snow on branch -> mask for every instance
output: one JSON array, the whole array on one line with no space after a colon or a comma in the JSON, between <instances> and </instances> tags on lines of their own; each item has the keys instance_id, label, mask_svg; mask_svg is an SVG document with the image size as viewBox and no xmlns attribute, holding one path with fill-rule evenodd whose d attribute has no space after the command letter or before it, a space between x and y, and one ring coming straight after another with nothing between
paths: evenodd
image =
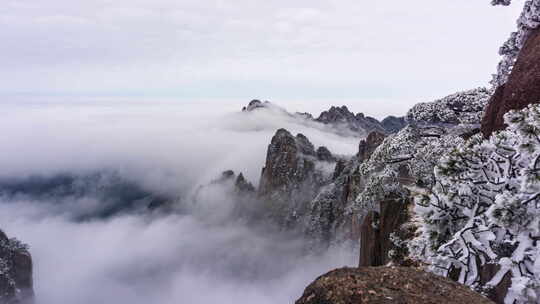
<instances>
[{"instance_id":1,"label":"snow on branch","mask_svg":"<svg viewBox=\"0 0 540 304\"><path fill-rule=\"evenodd\" d=\"M427 254L426 262L430 263L434 272L444 276L459 272L459 281L481 291L485 291L498 285L507 274L512 276L512 284L506 298L505 303L539 303L540 296L540 212L540 105L531 105L522 111L513 111L504 116L509 129L494 134L489 140L483 140L480 135L476 135L455 149L439 163L435 170L436 183L431 193L417 197L416 211L421 215L423 220L421 237L411 242L411 250L421 250ZM487 265L496 265L499 272L487 280L479 275Z\"/></svg>"}]
</instances>

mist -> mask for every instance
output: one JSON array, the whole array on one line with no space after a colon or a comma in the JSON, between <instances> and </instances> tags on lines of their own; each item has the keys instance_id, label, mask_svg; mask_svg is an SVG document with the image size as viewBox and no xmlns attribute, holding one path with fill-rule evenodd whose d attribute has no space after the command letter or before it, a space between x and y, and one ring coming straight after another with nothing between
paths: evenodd
<instances>
[{"instance_id":1,"label":"mist","mask_svg":"<svg viewBox=\"0 0 540 304\"><path fill-rule=\"evenodd\" d=\"M230 215L234 202L223 187L207 187L194 203L193 194L228 169L242 173L256 185L266 156L266 148L276 130L283 127L294 133L304 133L316 146L325 145L335 154L350 155L356 152L360 138L319 124L294 118L277 108L270 111L240 112L242 102L227 103L119 102L106 101L90 103L52 103L32 105L8 105L0 127L9 131L0 141L3 151L0 157L0 222L5 233L27 243L34 260L34 285L38 304L82 303L290 303L300 296L305 286L319 275L334 268L357 263L356 249L347 247L332 248L317 254L306 252L302 239L264 226L249 226ZM144 206L156 199L170 205L166 211L147 210Z\"/></svg>"}]
</instances>

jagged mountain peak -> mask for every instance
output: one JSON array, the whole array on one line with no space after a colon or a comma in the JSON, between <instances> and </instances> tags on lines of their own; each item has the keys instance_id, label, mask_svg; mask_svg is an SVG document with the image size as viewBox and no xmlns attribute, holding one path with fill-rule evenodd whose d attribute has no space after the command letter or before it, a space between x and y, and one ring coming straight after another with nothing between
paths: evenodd
<instances>
[{"instance_id":1,"label":"jagged mountain peak","mask_svg":"<svg viewBox=\"0 0 540 304\"><path fill-rule=\"evenodd\" d=\"M336 159L332 154L328 148L324 146L320 146L316 151L317 159L323 161L331 162L336 161Z\"/></svg>"},{"instance_id":2,"label":"jagged mountain peak","mask_svg":"<svg viewBox=\"0 0 540 304\"><path fill-rule=\"evenodd\" d=\"M308 138L304 135L300 133L296 135L296 142L301 152L302 153L306 155L315 155L315 150L314 146Z\"/></svg>"},{"instance_id":3,"label":"jagged mountain peak","mask_svg":"<svg viewBox=\"0 0 540 304\"><path fill-rule=\"evenodd\" d=\"M262 108L266 108L270 106L272 104L268 101L265 101L263 102L257 99L253 99L255 100L250 101L248 105L244 107L243 107L242 111L245 111L250 112L254 110Z\"/></svg>"},{"instance_id":4,"label":"jagged mountain peak","mask_svg":"<svg viewBox=\"0 0 540 304\"><path fill-rule=\"evenodd\" d=\"M275 218L280 225L290 227L298 224L302 214L306 211L307 205L316 195L318 191L331 177L332 172L327 173L323 168L329 166L333 167L336 159L326 147L315 148L308 138L302 134L293 135L285 129L278 129L268 148L265 166L262 171L259 192L259 197L264 201L269 202L271 217Z\"/></svg>"},{"instance_id":5,"label":"jagged mountain peak","mask_svg":"<svg viewBox=\"0 0 540 304\"><path fill-rule=\"evenodd\" d=\"M387 117L382 122L361 112L355 114L349 110L347 106L343 105L344 106L332 106L328 111L323 111L315 121L329 125L341 125L355 132L363 132L368 133L372 131L377 131L385 133L394 133L402 129L407 124L403 118L393 117Z\"/></svg>"},{"instance_id":6,"label":"jagged mountain peak","mask_svg":"<svg viewBox=\"0 0 540 304\"><path fill-rule=\"evenodd\" d=\"M331 106L328 110L324 111L316 118L311 114L307 112L299 112L291 113L279 106L268 101L263 102L257 99L253 99L247 106L243 107L242 112L254 112L260 110L266 110L270 113L288 116L288 118L295 119L301 124L309 124L313 122L318 123L332 127L333 131L342 134L349 136L353 135L365 136L372 131L378 131L388 134L397 132L407 125L404 117L398 117L390 116L381 121L378 120L361 112L354 114L346 105L338 106Z\"/></svg>"},{"instance_id":7,"label":"jagged mountain peak","mask_svg":"<svg viewBox=\"0 0 540 304\"><path fill-rule=\"evenodd\" d=\"M252 183L246 180L243 174L244 173L240 173L236 179L235 184L235 186L236 190L242 193L248 193L255 192L255 188Z\"/></svg>"},{"instance_id":8,"label":"jagged mountain peak","mask_svg":"<svg viewBox=\"0 0 540 304\"><path fill-rule=\"evenodd\" d=\"M356 115L349 110L346 105L338 107L339 106L331 106L329 110L322 112L316 120L316 121L327 124L336 123L342 123L354 121L356 119Z\"/></svg>"}]
</instances>

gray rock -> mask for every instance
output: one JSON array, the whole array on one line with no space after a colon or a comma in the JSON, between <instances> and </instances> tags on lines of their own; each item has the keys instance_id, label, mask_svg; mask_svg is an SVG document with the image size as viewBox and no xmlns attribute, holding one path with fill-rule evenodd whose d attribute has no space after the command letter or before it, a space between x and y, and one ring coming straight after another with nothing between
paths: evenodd
<instances>
[{"instance_id":1,"label":"gray rock","mask_svg":"<svg viewBox=\"0 0 540 304\"><path fill-rule=\"evenodd\" d=\"M0 303L5 304L30 304L34 302L33 281L33 268L31 256L26 245L15 239L9 239L0 229Z\"/></svg>"}]
</instances>

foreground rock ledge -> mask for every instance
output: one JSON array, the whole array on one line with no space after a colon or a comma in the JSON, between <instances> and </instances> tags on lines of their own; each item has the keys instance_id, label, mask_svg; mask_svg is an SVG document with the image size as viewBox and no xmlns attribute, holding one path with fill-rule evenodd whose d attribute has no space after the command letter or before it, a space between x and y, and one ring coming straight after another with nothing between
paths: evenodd
<instances>
[{"instance_id":1,"label":"foreground rock ledge","mask_svg":"<svg viewBox=\"0 0 540 304\"><path fill-rule=\"evenodd\" d=\"M479 294L475 293L467 287L445 278L412 268L402 267L364 267L360 268L345 268L334 270L318 278L306 288L302 297L295 304L380 304L384 303L431 304L461 304L465 303L486 304L493 302Z\"/></svg>"}]
</instances>

